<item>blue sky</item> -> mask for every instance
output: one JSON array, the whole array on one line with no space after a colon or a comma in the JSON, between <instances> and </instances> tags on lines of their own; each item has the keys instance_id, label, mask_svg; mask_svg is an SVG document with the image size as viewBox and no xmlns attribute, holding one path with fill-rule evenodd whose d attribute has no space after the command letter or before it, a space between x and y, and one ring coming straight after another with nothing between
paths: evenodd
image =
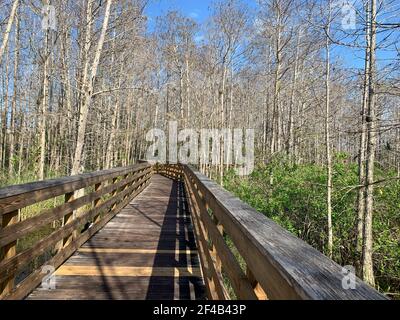
<instances>
[{"instance_id":1,"label":"blue sky","mask_svg":"<svg viewBox=\"0 0 400 320\"><path fill-rule=\"evenodd\" d=\"M150 30L154 26L153 22L156 17L164 14L171 10L175 10L180 12L184 15L192 18L198 22L201 23L206 21L210 13L209 8L213 1L214 0L151 0L145 11L146 15L150 18L149 24ZM358 68L362 69L364 65L363 60L364 55L363 50L356 50L339 46L335 48L333 54L343 61L347 67L354 68ZM385 65L385 59L389 58L393 59L395 55L392 53L382 52L378 52L378 61L382 59L381 63ZM247 4L251 6L255 6L255 0L247 0ZM201 31L197 37L201 41Z\"/></svg>"},{"instance_id":2,"label":"blue sky","mask_svg":"<svg viewBox=\"0 0 400 320\"><path fill-rule=\"evenodd\" d=\"M149 26L150 30L154 27L154 22L156 17L164 14L171 10L175 10L181 12L185 16L190 17L200 24L205 22L209 15L209 8L213 0L151 0L145 11L146 15L150 18L149 22ZM203 36L201 30L200 30L195 39L197 41L202 41L204 37Z\"/></svg>"},{"instance_id":3,"label":"blue sky","mask_svg":"<svg viewBox=\"0 0 400 320\"><path fill-rule=\"evenodd\" d=\"M192 17L194 19L199 22L202 22L206 20L209 14L208 9L212 1L210 0L150 0L150 3L146 9L146 13L150 18L154 18L167 12L170 10L176 10L182 12L186 16Z\"/></svg>"}]
</instances>

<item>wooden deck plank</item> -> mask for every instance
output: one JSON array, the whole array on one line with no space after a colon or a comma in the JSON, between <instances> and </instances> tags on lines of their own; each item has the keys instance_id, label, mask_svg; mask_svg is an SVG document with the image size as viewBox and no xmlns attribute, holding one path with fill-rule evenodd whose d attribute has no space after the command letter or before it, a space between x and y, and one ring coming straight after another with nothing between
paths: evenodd
<instances>
[{"instance_id":1,"label":"wooden deck plank","mask_svg":"<svg viewBox=\"0 0 400 320\"><path fill-rule=\"evenodd\" d=\"M85 256L73 257L66 262L63 266L92 266L97 265L104 266L124 266L129 265L131 261L135 261L135 266L140 267L147 267L153 265L156 257L158 261L163 267L174 268L186 268L188 265L192 267L198 267L199 265L196 253L191 255L175 253L171 254L156 254L102 254L95 257L87 257Z\"/></svg>"},{"instance_id":2,"label":"wooden deck plank","mask_svg":"<svg viewBox=\"0 0 400 320\"><path fill-rule=\"evenodd\" d=\"M127 300L142 300L146 299L153 300L155 299L168 300L176 299L187 300L202 296L202 280L198 278L190 277L170 278L172 277L157 277L157 289L149 291L149 283L151 283L151 278L147 277L125 277L122 279L119 277L108 277L105 279L101 277L84 277L80 276L74 277L58 276L57 283L63 288L54 291L52 298L60 300L67 299L80 299L84 300L89 299L98 300L122 299ZM37 290L28 297L32 300L39 300L48 299L48 292L43 290ZM83 285L92 289L89 291L77 291L75 287ZM171 287L176 288L171 291Z\"/></svg>"},{"instance_id":3,"label":"wooden deck plank","mask_svg":"<svg viewBox=\"0 0 400 320\"><path fill-rule=\"evenodd\" d=\"M70 299L74 300L87 299L126 299L130 300L139 299L159 299L163 300L178 299L203 299L205 294L198 255L191 222L190 214L187 210L187 205L182 183L174 181L156 174L148 187L101 230L90 239L55 272L56 290L43 290L39 288L30 294L26 299Z\"/></svg>"},{"instance_id":4,"label":"wooden deck plank","mask_svg":"<svg viewBox=\"0 0 400 320\"><path fill-rule=\"evenodd\" d=\"M67 265L63 265L57 270L56 275L67 276L103 276L107 277L111 276L122 277L156 277L165 276L178 277L182 276L189 277L201 277L200 268L184 267L134 267L102 265L92 265L88 266L74 265L73 266Z\"/></svg>"},{"instance_id":5,"label":"wooden deck plank","mask_svg":"<svg viewBox=\"0 0 400 320\"><path fill-rule=\"evenodd\" d=\"M197 250L168 250L146 249L122 249L108 248L110 249L104 248L82 248L78 250L80 251L78 252L85 253L85 252L92 253L130 253L151 254L167 254L176 253L183 254L181 253L190 254L197 254Z\"/></svg>"}]
</instances>

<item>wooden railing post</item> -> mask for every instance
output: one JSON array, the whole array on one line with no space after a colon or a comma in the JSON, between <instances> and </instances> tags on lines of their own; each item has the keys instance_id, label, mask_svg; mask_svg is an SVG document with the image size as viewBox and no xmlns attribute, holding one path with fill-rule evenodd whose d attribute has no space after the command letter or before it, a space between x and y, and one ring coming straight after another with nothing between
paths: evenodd
<instances>
[{"instance_id":1,"label":"wooden railing post","mask_svg":"<svg viewBox=\"0 0 400 320\"><path fill-rule=\"evenodd\" d=\"M221 260L218 254L217 249L214 242L211 244L213 245L212 249L213 255L214 260L215 258L216 268L217 272L222 273L222 265ZM213 221L217 227L218 230L223 237L223 226L219 222L215 215L213 215ZM209 209L208 204L206 207L208 212Z\"/></svg>"},{"instance_id":2,"label":"wooden railing post","mask_svg":"<svg viewBox=\"0 0 400 320\"><path fill-rule=\"evenodd\" d=\"M131 185L127 184L126 185L121 188L120 187L120 192L121 192L129 188L130 186ZM123 201L127 199L130 195L128 194L126 194L121 201ZM123 179L128 179L128 177L129 177L131 173L125 175L124 174Z\"/></svg>"},{"instance_id":3,"label":"wooden railing post","mask_svg":"<svg viewBox=\"0 0 400 320\"><path fill-rule=\"evenodd\" d=\"M111 193L111 197L115 197L119 191L120 190L116 189ZM117 202L113 204L110 210L110 212L114 210L118 204ZM112 184L115 184L117 182L118 178L118 177L112 179Z\"/></svg>"},{"instance_id":4,"label":"wooden railing post","mask_svg":"<svg viewBox=\"0 0 400 320\"><path fill-rule=\"evenodd\" d=\"M38 268L34 270L16 286L14 280L22 269L45 252L53 255L45 262L57 268L59 266L96 232L102 228L133 197L141 192L150 174L145 172L151 171L151 166L147 164L106 170L74 176L16 186L12 186L0 189L0 252L0 298L21 299L36 286L38 285L44 276ZM18 240L36 232L41 228L61 220L63 225L39 240L30 247L17 253L17 246ZM59 204L54 200L54 207L43 211L39 215L20 221L19 215L20 210L36 203L52 199L56 200L59 196L64 197L64 204ZM94 221L93 232L85 232Z\"/></svg>"},{"instance_id":5,"label":"wooden railing post","mask_svg":"<svg viewBox=\"0 0 400 320\"><path fill-rule=\"evenodd\" d=\"M69 245L73 240L76 237L77 233L77 232L75 231L63 239L63 247L65 247ZM74 211L72 211L64 216L63 221L63 226L65 226L67 224L72 222L74 218ZM74 192L69 193L65 194L65 203L70 202L74 200Z\"/></svg>"},{"instance_id":6,"label":"wooden railing post","mask_svg":"<svg viewBox=\"0 0 400 320\"><path fill-rule=\"evenodd\" d=\"M137 183L138 182L146 178L147 175L145 175L140 178L138 178L134 180L130 183L129 187L131 187ZM140 173L138 172L134 173L132 174L134 175ZM137 189L132 192L134 192L138 189L136 188L134 189ZM139 172L142 173L142 171Z\"/></svg>"},{"instance_id":7,"label":"wooden railing post","mask_svg":"<svg viewBox=\"0 0 400 320\"><path fill-rule=\"evenodd\" d=\"M16 249L17 241L14 241L9 244L5 245L4 247L0 248L0 262L11 258L16 255ZM1 221L1 228L0 230L13 224L18 222L19 210L16 210L9 213L3 215ZM0 283L0 298L11 292L14 288L15 274L10 275L3 283Z\"/></svg>"},{"instance_id":8,"label":"wooden railing post","mask_svg":"<svg viewBox=\"0 0 400 320\"><path fill-rule=\"evenodd\" d=\"M93 208L99 207L102 201L101 198L101 197L95 200L94 200L93 204ZM101 213L100 213L94 217L93 222L94 223L96 223L100 221L101 219ZM99 184L95 184L95 186L94 191L97 192L102 188L102 183L97 183Z\"/></svg>"},{"instance_id":9,"label":"wooden railing post","mask_svg":"<svg viewBox=\"0 0 400 320\"><path fill-rule=\"evenodd\" d=\"M257 296L259 300L266 300L268 299L267 295L258 282L251 271L247 265L246 270L246 275L250 283L254 290L254 291Z\"/></svg>"},{"instance_id":10,"label":"wooden railing post","mask_svg":"<svg viewBox=\"0 0 400 320\"><path fill-rule=\"evenodd\" d=\"M195 227L195 233L198 240L198 244L201 251L201 260L204 265L203 271L208 294L210 299L225 300L230 298L223 284L223 280L221 272L220 273L221 268L218 269L217 256L217 252L211 236L205 222L207 218L211 219L208 212L208 205L205 201L204 196L197 188L199 187L193 182L191 175L182 176L186 179L188 190L189 200L191 204L192 212L192 217ZM222 266L220 262L218 266Z\"/></svg>"}]
</instances>

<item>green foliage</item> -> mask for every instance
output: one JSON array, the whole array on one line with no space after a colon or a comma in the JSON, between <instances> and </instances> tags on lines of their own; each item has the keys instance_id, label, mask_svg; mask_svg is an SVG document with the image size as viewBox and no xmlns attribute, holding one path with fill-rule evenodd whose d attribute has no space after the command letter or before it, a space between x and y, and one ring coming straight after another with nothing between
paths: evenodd
<instances>
[{"instance_id":1,"label":"green foliage","mask_svg":"<svg viewBox=\"0 0 400 320\"><path fill-rule=\"evenodd\" d=\"M37 173L37 169L36 171L32 165L32 168L25 168L25 171L20 174L22 175L19 176L15 174L13 176L7 175L9 174L4 171L5 172L0 172L0 188L8 186L21 184L33 182L38 181ZM68 175L66 172L62 172L52 171L49 170L46 174L45 180L46 179L50 179L57 178Z\"/></svg>"},{"instance_id":2,"label":"green foliage","mask_svg":"<svg viewBox=\"0 0 400 320\"><path fill-rule=\"evenodd\" d=\"M327 238L326 167L312 164L293 165L280 159L279 162L273 162L268 165L261 165L248 177L237 177L232 170L225 177L224 186L231 191L244 201L291 232L322 252L327 253ZM374 232L374 263L376 278L379 289L385 292L400 293L400 182L394 178L395 172L385 172L376 167L376 180L387 179L384 183L377 185L375 189ZM357 261L354 244L355 238L357 187L358 183L357 164L349 163L347 154L335 154L333 168L333 177L332 214L334 238L334 246L333 259L342 265L355 265Z\"/></svg>"}]
</instances>

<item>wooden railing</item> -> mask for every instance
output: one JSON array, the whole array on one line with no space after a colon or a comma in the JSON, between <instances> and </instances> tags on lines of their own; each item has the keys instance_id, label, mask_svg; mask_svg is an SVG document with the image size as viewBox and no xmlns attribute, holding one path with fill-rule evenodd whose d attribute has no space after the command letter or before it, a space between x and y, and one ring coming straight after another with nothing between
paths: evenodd
<instances>
[{"instance_id":1,"label":"wooden railing","mask_svg":"<svg viewBox=\"0 0 400 320\"><path fill-rule=\"evenodd\" d=\"M241 201L199 172L186 165L158 165L155 170L169 177L184 180L202 266L202 270L208 297L215 300L235 298L244 299L314 299L318 300L333 299L385 299L385 297L354 276L355 289L351 289L352 276L345 273L342 267L252 208Z\"/></svg>"},{"instance_id":2,"label":"wooden railing","mask_svg":"<svg viewBox=\"0 0 400 320\"><path fill-rule=\"evenodd\" d=\"M46 253L50 253L50 259L42 265L48 265L57 268L94 234L99 230L148 185L153 170L151 165L146 163L124 168L119 168L57 179L3 188L0 192L0 299L21 299L41 283L46 274L39 268L35 270L28 269L28 275L21 281L16 284L16 276L36 259ZM56 198L61 196L65 199L61 203L34 216L20 221L20 210L47 200ZM40 229L50 225L56 221L60 221L62 225L43 237L35 241L32 246L17 253L17 241L30 235L40 236Z\"/></svg>"},{"instance_id":3,"label":"wooden railing","mask_svg":"<svg viewBox=\"0 0 400 320\"><path fill-rule=\"evenodd\" d=\"M183 169L182 171L183 166L179 164L156 164L154 169L157 173L165 176L171 179L176 180L182 180L183 178Z\"/></svg>"},{"instance_id":4,"label":"wooden railing","mask_svg":"<svg viewBox=\"0 0 400 320\"><path fill-rule=\"evenodd\" d=\"M152 165L144 163L130 167L121 168L4 188L0 190L0 299L22 299L36 287L46 275L40 268L25 268L44 254L50 257L42 264L57 268L64 262L84 243L110 220L149 184L151 175L156 172L184 182L189 205L208 298L216 300L236 298L243 299L386 299L382 295L355 277L355 289L346 289L347 277L340 266L247 205L196 170L186 165ZM52 199L55 205L37 215L20 220L21 208L26 212L32 206ZM34 234L35 240L30 247L17 250L17 241ZM60 226L38 239L42 228L50 225L56 221L61 222ZM27 273L20 279L21 270Z\"/></svg>"}]
</instances>

